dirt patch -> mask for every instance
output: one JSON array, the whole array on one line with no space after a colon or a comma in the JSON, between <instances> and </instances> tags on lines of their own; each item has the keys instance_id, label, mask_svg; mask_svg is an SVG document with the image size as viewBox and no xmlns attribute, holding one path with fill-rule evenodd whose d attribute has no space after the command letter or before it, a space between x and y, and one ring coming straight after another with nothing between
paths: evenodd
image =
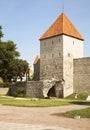
<instances>
[{"instance_id":1,"label":"dirt patch","mask_svg":"<svg viewBox=\"0 0 90 130\"><path fill-rule=\"evenodd\" d=\"M86 108L89 106L81 105L72 105L68 106L54 107L43 107L45 108L40 107L36 108L30 107L31 108L27 107L20 107L6 106L0 105L0 121L8 122L13 123L18 123L16 124L20 123L24 124L41 125L54 126L58 127L62 127L74 130L90 130L90 119L79 119L67 118L62 116L62 113L65 113L67 111L77 109L75 110L80 109ZM59 113L60 115L57 114Z\"/></svg>"}]
</instances>

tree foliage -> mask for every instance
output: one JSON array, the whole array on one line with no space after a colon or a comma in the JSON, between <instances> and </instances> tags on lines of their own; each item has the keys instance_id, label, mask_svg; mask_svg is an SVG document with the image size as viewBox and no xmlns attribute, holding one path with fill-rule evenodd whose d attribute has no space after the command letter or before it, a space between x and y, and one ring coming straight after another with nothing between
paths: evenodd
<instances>
[{"instance_id":1,"label":"tree foliage","mask_svg":"<svg viewBox=\"0 0 90 130\"><path fill-rule=\"evenodd\" d=\"M12 67L10 68L13 68L11 72L11 76L13 72L13 79L16 80L17 80L18 76L21 80L22 82L22 78L25 74L28 68L28 64L26 60L19 59L15 59L13 63L12 61Z\"/></svg>"},{"instance_id":2,"label":"tree foliage","mask_svg":"<svg viewBox=\"0 0 90 130\"><path fill-rule=\"evenodd\" d=\"M4 42L0 40L0 72L0 77L2 77L4 81L11 81L12 78L23 75L26 71L28 67L28 65L27 61L20 59L18 59L20 55L20 53L16 50L17 48L16 49L16 44L12 41L10 41ZM1 40L1 38L3 35L1 29L2 29L0 25L0 38Z\"/></svg>"}]
</instances>

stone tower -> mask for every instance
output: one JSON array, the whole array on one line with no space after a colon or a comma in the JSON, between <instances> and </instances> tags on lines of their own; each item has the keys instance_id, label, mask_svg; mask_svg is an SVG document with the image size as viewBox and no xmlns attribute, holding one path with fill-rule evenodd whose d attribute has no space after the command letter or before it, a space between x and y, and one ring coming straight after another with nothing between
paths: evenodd
<instances>
[{"instance_id":1,"label":"stone tower","mask_svg":"<svg viewBox=\"0 0 90 130\"><path fill-rule=\"evenodd\" d=\"M40 80L40 59L38 55L37 55L33 64L34 66L34 80L36 81Z\"/></svg>"},{"instance_id":2,"label":"stone tower","mask_svg":"<svg viewBox=\"0 0 90 130\"><path fill-rule=\"evenodd\" d=\"M63 97L65 97L73 93L73 59L76 58L82 58L83 56L83 46L82 41L84 40L83 38L70 21L64 13L63 12L49 28L40 38L40 80L48 80L54 78L58 80L60 80L64 81L64 83L59 85L63 88Z\"/></svg>"}]
</instances>

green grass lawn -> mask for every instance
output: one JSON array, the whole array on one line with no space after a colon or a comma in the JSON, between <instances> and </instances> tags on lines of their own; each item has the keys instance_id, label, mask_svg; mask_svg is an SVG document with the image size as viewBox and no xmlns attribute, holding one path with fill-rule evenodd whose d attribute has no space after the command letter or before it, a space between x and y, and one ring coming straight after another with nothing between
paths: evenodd
<instances>
[{"instance_id":1,"label":"green grass lawn","mask_svg":"<svg viewBox=\"0 0 90 130\"><path fill-rule=\"evenodd\" d=\"M84 93L80 93L79 95L78 93L78 97L77 100L86 100L88 96L88 94ZM75 100L75 94L70 94L72 95L67 96L65 99Z\"/></svg>"},{"instance_id":2,"label":"green grass lawn","mask_svg":"<svg viewBox=\"0 0 90 130\"><path fill-rule=\"evenodd\" d=\"M69 111L64 114L67 118L68 117L74 118L76 116L80 116L80 118L90 118L90 106L89 108L78 110Z\"/></svg>"},{"instance_id":3,"label":"green grass lawn","mask_svg":"<svg viewBox=\"0 0 90 130\"><path fill-rule=\"evenodd\" d=\"M58 106L69 105L73 104L82 105L90 105L90 101L86 102L88 101L82 100L84 101L80 100L62 99L39 99L23 98L17 98L6 96L0 96L0 104L5 105L13 106L28 107L47 107ZM80 110L75 110L64 113L64 116L68 117L72 117L73 118L75 116L80 116L82 118L90 118L90 106L89 108Z\"/></svg>"},{"instance_id":4,"label":"green grass lawn","mask_svg":"<svg viewBox=\"0 0 90 130\"><path fill-rule=\"evenodd\" d=\"M0 96L0 104L7 105L16 106L31 107L47 107L56 106L69 105L70 103L71 102L61 99L40 99L34 100L27 98L20 98L22 99L18 98L15 98L11 97L13 98L5 97Z\"/></svg>"},{"instance_id":5,"label":"green grass lawn","mask_svg":"<svg viewBox=\"0 0 90 130\"><path fill-rule=\"evenodd\" d=\"M88 102L80 100L76 101L78 100L61 99L38 99L24 98L17 98L6 96L0 96L0 104L7 105L16 106L31 107L44 107L59 106L68 105L72 104L76 104L79 105L77 104L82 105L90 105L90 102Z\"/></svg>"}]
</instances>

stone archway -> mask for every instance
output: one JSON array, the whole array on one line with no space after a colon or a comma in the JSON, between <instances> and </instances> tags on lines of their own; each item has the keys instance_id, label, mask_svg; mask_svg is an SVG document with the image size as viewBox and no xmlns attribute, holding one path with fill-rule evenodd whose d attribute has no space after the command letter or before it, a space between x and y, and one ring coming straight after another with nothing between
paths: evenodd
<instances>
[{"instance_id":1,"label":"stone archway","mask_svg":"<svg viewBox=\"0 0 90 130\"><path fill-rule=\"evenodd\" d=\"M52 80L43 80L43 95L44 97L48 97L48 93L50 89L54 86L55 86L56 80L54 79L50 79Z\"/></svg>"},{"instance_id":2,"label":"stone archway","mask_svg":"<svg viewBox=\"0 0 90 130\"><path fill-rule=\"evenodd\" d=\"M55 79L50 79L52 80L44 80L43 83L43 96L46 97L59 97L57 98L62 97L63 97L63 89L62 80L59 80L59 81Z\"/></svg>"},{"instance_id":3,"label":"stone archway","mask_svg":"<svg viewBox=\"0 0 90 130\"><path fill-rule=\"evenodd\" d=\"M56 95L55 86L51 87L53 88L50 88L47 94L48 97L56 97Z\"/></svg>"}]
</instances>

